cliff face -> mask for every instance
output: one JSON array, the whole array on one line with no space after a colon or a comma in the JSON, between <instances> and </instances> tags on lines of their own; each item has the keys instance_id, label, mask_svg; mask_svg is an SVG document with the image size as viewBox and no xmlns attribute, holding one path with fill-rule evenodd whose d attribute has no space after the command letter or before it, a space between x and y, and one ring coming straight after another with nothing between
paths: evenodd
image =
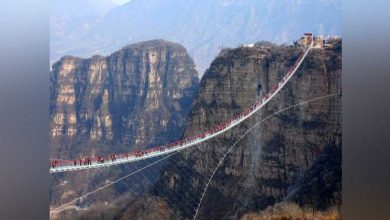
<instances>
[{"instance_id":1,"label":"cliff face","mask_svg":"<svg viewBox=\"0 0 390 220\"><path fill-rule=\"evenodd\" d=\"M335 185L323 191L328 201L317 201L323 208L340 204L340 200L334 201L332 194L340 190L341 165L338 161L329 163L317 162L313 165L320 155L341 156L341 100L340 95L324 99L298 106L269 119L256 128L237 144L235 149L218 170L207 192L199 214L200 219L219 219L229 217L237 218L248 211L261 210L283 199L292 198L304 205L314 205L310 196L320 192L314 188L320 186ZM258 94L265 94L281 79L299 55L299 49L291 47L273 46L269 51L261 51L255 48L239 48L225 51L213 61L201 81L199 91L193 103L187 122L185 137L205 130L232 117L252 104ZM295 75L276 97L258 113L226 134L183 152L180 161L175 162L177 169L167 168L161 172L160 182L165 184L167 193L156 190L159 195L189 190L188 186L192 187L192 192L201 191L204 177L209 177L219 161L229 148L246 130L263 118L279 110L303 101L333 93L341 93L341 41L333 42L334 48L322 50L315 49L310 52ZM322 183L309 190L301 190L302 186L306 187L320 178ZM181 215L191 217L191 212L181 212ZM330 166L321 171L319 164ZM181 202L189 200L184 193ZM337 175L329 179L328 174ZM191 173L179 173L185 170ZM175 207L181 207L180 201ZM310 175L304 174L311 171Z\"/></svg>"},{"instance_id":2,"label":"cliff face","mask_svg":"<svg viewBox=\"0 0 390 220\"><path fill-rule=\"evenodd\" d=\"M53 65L51 76L51 122L50 133L52 142L51 151L51 158L76 158L83 155L102 154L117 152L125 152L138 148L145 148L178 139L183 133L184 121L199 83L193 60L187 53L184 47L177 44L161 40L154 40L130 45L106 57L96 56L86 59L66 56ZM122 175L122 169L126 170L125 166L76 172L69 174L60 174L52 176L51 202L54 207L64 203L90 190L95 189L104 182ZM116 187L92 198L93 201L105 201L115 199L126 191L129 187ZM83 200L76 205L88 205Z\"/></svg>"},{"instance_id":3,"label":"cliff face","mask_svg":"<svg viewBox=\"0 0 390 220\"><path fill-rule=\"evenodd\" d=\"M86 59L66 56L54 64L51 79L51 127L50 134L54 142L52 150L52 156L59 156L59 152L65 150L74 154L93 151L98 152L105 151L104 146L95 145L101 143L124 147L110 148L109 151L118 150L130 150L129 145L133 148L140 148L169 141L178 137L191 101L198 84L197 74L193 61L181 45L159 40L129 45L107 57L96 56ZM82 143L84 147L74 147L76 140ZM95 143L93 148L87 143Z\"/></svg>"}]
</instances>

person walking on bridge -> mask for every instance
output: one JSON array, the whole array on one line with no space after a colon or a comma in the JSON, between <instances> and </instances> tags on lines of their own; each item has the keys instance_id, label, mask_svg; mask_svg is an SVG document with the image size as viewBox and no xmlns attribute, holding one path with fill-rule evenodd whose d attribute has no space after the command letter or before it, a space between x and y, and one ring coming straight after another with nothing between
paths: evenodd
<instances>
[{"instance_id":1,"label":"person walking on bridge","mask_svg":"<svg viewBox=\"0 0 390 220\"><path fill-rule=\"evenodd\" d=\"M112 154L111 157L112 162L114 162L116 159L116 154Z\"/></svg>"}]
</instances>

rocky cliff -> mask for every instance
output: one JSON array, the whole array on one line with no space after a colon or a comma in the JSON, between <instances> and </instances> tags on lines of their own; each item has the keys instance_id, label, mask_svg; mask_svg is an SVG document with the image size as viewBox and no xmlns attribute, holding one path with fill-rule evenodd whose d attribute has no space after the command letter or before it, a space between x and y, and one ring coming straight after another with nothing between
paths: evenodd
<instances>
[{"instance_id":1,"label":"rocky cliff","mask_svg":"<svg viewBox=\"0 0 390 220\"><path fill-rule=\"evenodd\" d=\"M117 152L125 152L135 149L145 148L178 139L182 134L186 116L199 83L193 60L187 53L184 47L175 43L159 40L154 40L130 45L106 57L96 56L86 59L68 56L63 57L53 65L51 76L50 134L52 142L51 151L51 158L76 158L83 155L103 154ZM69 174L61 174L53 176L52 183L51 201L54 206L61 204L82 193L108 179L120 175L120 168L103 170L82 171ZM105 198L115 198L115 192L114 188L110 196Z\"/></svg>"},{"instance_id":2,"label":"rocky cliff","mask_svg":"<svg viewBox=\"0 0 390 220\"><path fill-rule=\"evenodd\" d=\"M341 164L339 159L341 154L341 99L339 95L305 104L281 113L262 123L238 143L235 149L218 170L205 196L199 215L199 219L218 219L231 218L236 219L248 212L261 210L280 201L289 199L302 205L314 206L318 208L326 208L333 205L339 206L341 202L339 195L341 191ZM279 94L256 115L220 137L185 151L180 156L181 160L170 163L176 164L176 168L169 167L161 172L160 182L165 185L164 189L156 189L155 193L163 197L180 192L191 190L190 194L178 193L181 197L170 200L181 218L192 218L192 213L184 208L194 195L202 189L204 181L209 177L219 161L229 148L246 130L263 118L279 110L303 101L329 94L341 94L341 41L336 41L331 49L312 49L297 72ZM187 121L185 136L196 134L228 119L250 106L258 95L267 93L284 75L299 55L300 48L272 45L268 51L257 48L241 48L226 50L214 60L202 79L198 93L193 103Z\"/></svg>"},{"instance_id":3,"label":"rocky cliff","mask_svg":"<svg viewBox=\"0 0 390 220\"><path fill-rule=\"evenodd\" d=\"M104 149L93 147L85 143L107 143L113 145L120 145L126 147L114 150L130 150L129 145L133 148L142 148L153 144L162 143L178 137L177 131L182 127L187 112L198 84L198 80L193 61L182 46L161 40L132 44L106 57L96 56L86 59L67 56L54 64L51 76L51 128L50 133L53 140L73 140L82 141L83 147L72 148L75 142L70 142L65 148L74 155L83 152L100 151ZM57 156L59 151L63 151L64 146L54 144L52 156Z\"/></svg>"}]
</instances>

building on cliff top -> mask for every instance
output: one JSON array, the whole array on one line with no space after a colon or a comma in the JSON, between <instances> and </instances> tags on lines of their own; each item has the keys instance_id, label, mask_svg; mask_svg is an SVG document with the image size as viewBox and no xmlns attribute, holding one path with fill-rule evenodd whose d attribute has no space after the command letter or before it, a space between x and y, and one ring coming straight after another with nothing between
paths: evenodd
<instances>
[{"instance_id":1,"label":"building on cliff top","mask_svg":"<svg viewBox=\"0 0 390 220\"><path fill-rule=\"evenodd\" d=\"M304 47L305 47L309 45L311 40L313 39L313 34L311 33L304 33L304 34L303 38L302 36L300 40L300 45Z\"/></svg>"},{"instance_id":2,"label":"building on cliff top","mask_svg":"<svg viewBox=\"0 0 390 220\"><path fill-rule=\"evenodd\" d=\"M334 40L338 40L342 38L338 36L325 36L321 35L315 36L311 33L304 33L304 36L301 37L299 41L294 41L294 46L298 47L300 46L305 47L309 45L311 38L313 41L313 48L321 49L326 48L330 48L333 46L331 42Z\"/></svg>"},{"instance_id":3,"label":"building on cliff top","mask_svg":"<svg viewBox=\"0 0 390 220\"><path fill-rule=\"evenodd\" d=\"M313 39L313 47L315 48L322 49L324 47L325 41L325 37L320 35L321 36L314 36Z\"/></svg>"},{"instance_id":4,"label":"building on cliff top","mask_svg":"<svg viewBox=\"0 0 390 220\"><path fill-rule=\"evenodd\" d=\"M251 44L247 43L244 44L243 43L241 47L252 48L256 45L252 43Z\"/></svg>"}]
</instances>

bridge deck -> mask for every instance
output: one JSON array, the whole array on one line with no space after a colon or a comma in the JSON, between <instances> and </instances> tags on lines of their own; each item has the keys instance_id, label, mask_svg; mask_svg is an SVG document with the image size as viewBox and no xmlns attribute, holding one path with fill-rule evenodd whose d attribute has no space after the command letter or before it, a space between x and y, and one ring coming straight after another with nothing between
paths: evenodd
<instances>
[{"instance_id":1,"label":"bridge deck","mask_svg":"<svg viewBox=\"0 0 390 220\"><path fill-rule=\"evenodd\" d=\"M169 144L133 153L119 154L117 158L113 160L107 160L102 163L95 159L91 161L91 164L87 165L77 165L79 164L74 165L74 161L63 161L58 165L53 168L50 168L50 173L64 172L95 168L104 167L132 162L146 159L160 156L179 151L194 145L199 144L219 135L231 129L244 121L263 107L282 89L295 73L309 52L313 45L313 41L311 44L306 48L304 50L297 60L278 84L267 94L257 101L249 108L231 120L229 120L207 131L189 138Z\"/></svg>"}]
</instances>

